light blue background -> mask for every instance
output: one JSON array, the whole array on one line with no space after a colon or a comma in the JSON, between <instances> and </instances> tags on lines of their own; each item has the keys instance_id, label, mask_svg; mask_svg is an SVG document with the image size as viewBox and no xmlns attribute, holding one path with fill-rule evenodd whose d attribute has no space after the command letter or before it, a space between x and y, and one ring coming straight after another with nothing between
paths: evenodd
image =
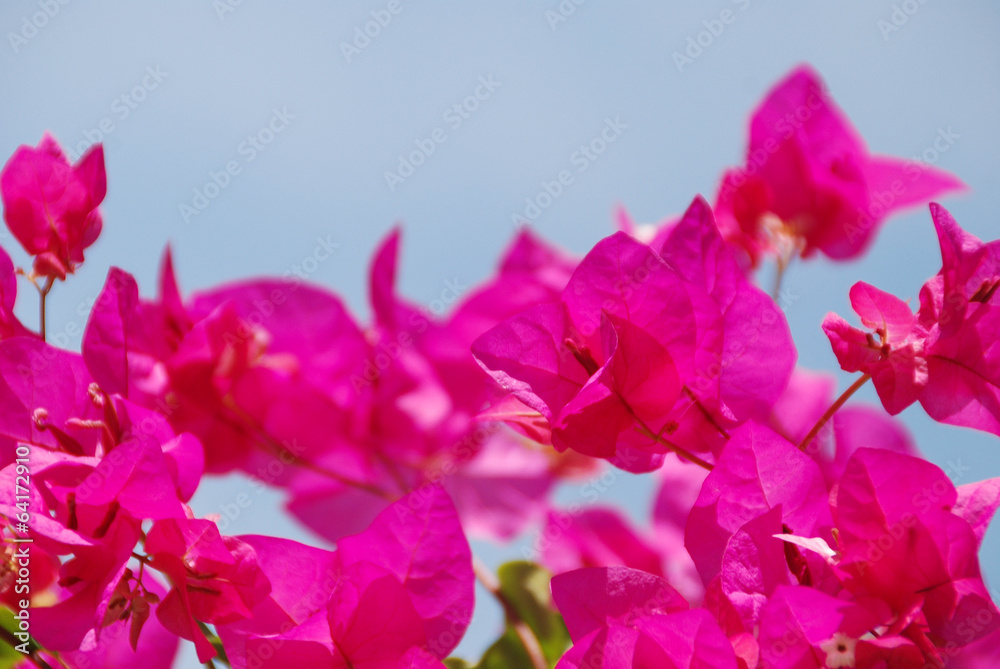
<instances>
[{"instance_id":1,"label":"light blue background","mask_svg":"<svg viewBox=\"0 0 1000 669\"><path fill-rule=\"evenodd\" d=\"M398 220L406 232L401 283L406 294L429 305L449 281L469 285L488 276L513 229L510 218L565 168L578 147L598 135L606 119L618 117L628 128L536 221L538 232L580 254L612 230L612 209L621 202L642 222L681 211L697 192L713 197L720 170L741 160L747 115L768 87L800 61L812 62L874 151L906 157L922 155L943 128L960 136L936 164L963 177L973 193L946 201L961 225L983 238L998 237L1000 129L1000 5L982 1L855 1L830 3L584 1L564 22L549 23L558 0L459 3L401 0L402 11L348 63L341 46L389 2L244 1L222 15L212 2L47 2L59 10L34 33L22 31L45 1L7 0L0 7L0 157L51 130L66 146L75 147L106 118L115 126L104 139L109 179L105 231L78 275L51 295L50 330L77 348L88 302L96 295L111 263L135 273L145 294L152 294L161 248L172 242L182 286L186 291L253 274L284 274L299 265L316 281L334 287L364 317L366 264L376 242ZM940 267L939 252L926 209L891 220L863 262L836 266L821 260L795 266L787 278L788 315L806 367L832 369L836 364L818 324L829 309L848 315L847 289L859 278L908 298ZM915 406L902 415L931 460L970 467L957 484L1000 474L1000 444L994 436L934 424ZM270 533L314 541L279 512L280 494L256 497L252 507L229 525L229 533ZM414 174L390 192L383 174L439 127L448 137ZM646 517L652 480L621 476L604 497L640 519ZM233 159L242 169L204 211L185 223L178 209ZM481 607L461 650L476 656L499 630L499 608L480 596ZM736 18L681 72L673 56L727 8ZM207 481L193 503L198 513L212 513L247 489L245 480ZM456 129L443 117L446 110L475 92L480 77L491 77L501 85ZM250 163L240 144L268 124L276 107L295 117ZM992 530L981 558L993 586L1000 584L1000 531ZM132 110L118 98L142 84L148 66L167 74ZM476 544L473 548L492 566L521 552ZM341 245L331 259L311 264L319 237ZM26 291L18 312L34 324L36 299ZM22 265L26 259L8 236L0 241ZM178 666L196 666L190 651ZM31 36L12 45L11 33ZM894 14L899 30L886 30Z\"/></svg>"}]
</instances>

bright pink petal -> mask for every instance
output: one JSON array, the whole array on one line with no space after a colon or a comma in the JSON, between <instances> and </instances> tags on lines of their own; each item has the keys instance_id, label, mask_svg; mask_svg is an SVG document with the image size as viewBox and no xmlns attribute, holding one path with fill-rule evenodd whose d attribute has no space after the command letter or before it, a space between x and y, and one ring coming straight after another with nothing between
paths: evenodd
<instances>
[{"instance_id":1,"label":"bright pink petal","mask_svg":"<svg viewBox=\"0 0 1000 669\"><path fill-rule=\"evenodd\" d=\"M884 342L894 347L906 340L918 320L907 303L895 296L880 290L864 282L856 282L849 291L852 307L866 327L882 334Z\"/></svg>"},{"instance_id":2,"label":"bright pink petal","mask_svg":"<svg viewBox=\"0 0 1000 669\"><path fill-rule=\"evenodd\" d=\"M934 420L950 424L971 427L1000 435L1000 340L995 336L1000 329L1000 304L976 304L971 314L953 336L939 338L927 349L928 371L927 387L920 397L921 405Z\"/></svg>"},{"instance_id":3,"label":"bright pink petal","mask_svg":"<svg viewBox=\"0 0 1000 669\"><path fill-rule=\"evenodd\" d=\"M103 149L99 144L90 149L75 166L71 166L52 137L47 134L37 148L20 146L0 172L0 193L4 206L4 219L13 234L29 253L36 256L35 270L46 276L62 279L84 260L83 250L95 241L101 230L101 218L97 208L104 199L106 192Z\"/></svg>"},{"instance_id":4,"label":"bright pink petal","mask_svg":"<svg viewBox=\"0 0 1000 669\"><path fill-rule=\"evenodd\" d=\"M772 406L772 415L767 425L793 443L799 443L820 418L833 401L836 384L836 378L830 373L812 371L796 367L785 390Z\"/></svg>"},{"instance_id":5,"label":"bright pink petal","mask_svg":"<svg viewBox=\"0 0 1000 669\"><path fill-rule=\"evenodd\" d=\"M84 359L97 382L106 393L119 393L128 398L129 380L129 341L138 300L138 287L132 275L117 268L110 268L105 285L96 301L89 318L82 345Z\"/></svg>"},{"instance_id":6,"label":"bright pink petal","mask_svg":"<svg viewBox=\"0 0 1000 669\"><path fill-rule=\"evenodd\" d=\"M864 608L813 589L800 586L785 586L778 589L775 595L762 610L759 637L762 664L777 669L793 669L809 667L835 666L838 641L854 642L884 621Z\"/></svg>"},{"instance_id":7,"label":"bright pink petal","mask_svg":"<svg viewBox=\"0 0 1000 669\"><path fill-rule=\"evenodd\" d=\"M536 447L531 447L505 430L486 440L481 450L467 462L461 464L453 474L442 481L450 496L454 499L465 531L471 536L487 538L500 542L508 541L541 518L548 507L548 495L556 482L549 454Z\"/></svg>"},{"instance_id":8,"label":"bright pink petal","mask_svg":"<svg viewBox=\"0 0 1000 669\"><path fill-rule=\"evenodd\" d=\"M334 667L339 656L346 661L348 667L389 666L400 659L410 648L428 645L438 654L441 649L440 637L426 637L424 622L415 610L408 591L390 571L364 561L347 565L331 597L329 613L330 632L334 647ZM445 656L450 649L444 650Z\"/></svg>"},{"instance_id":9,"label":"bright pink petal","mask_svg":"<svg viewBox=\"0 0 1000 669\"><path fill-rule=\"evenodd\" d=\"M814 536L832 525L829 514L826 485L818 465L808 456L769 429L750 421L735 431L712 472L707 477L687 523L685 543L705 583L711 582L719 572L725 548L730 539L743 525L780 505L782 509L782 521L797 535Z\"/></svg>"},{"instance_id":10,"label":"bright pink petal","mask_svg":"<svg viewBox=\"0 0 1000 669\"><path fill-rule=\"evenodd\" d=\"M477 360L502 387L512 392L518 399L550 420L565 406L586 382L589 375L565 349L563 343L567 330L567 318L562 304L554 303L536 306L500 324L483 335L473 344L472 351Z\"/></svg>"},{"instance_id":11,"label":"bright pink petal","mask_svg":"<svg viewBox=\"0 0 1000 669\"><path fill-rule=\"evenodd\" d=\"M669 352L683 378L689 378L693 369L696 334L690 323L692 312L691 299L680 276L673 270L649 247L620 232L598 242L577 268L563 295L570 319L587 347L593 350L600 350L600 326L605 314L628 320L632 325L645 331Z\"/></svg>"},{"instance_id":12,"label":"bright pink petal","mask_svg":"<svg viewBox=\"0 0 1000 669\"><path fill-rule=\"evenodd\" d=\"M692 203L678 224L672 228L661 249L664 259L688 281L711 298L722 321L722 337L717 350L703 339L699 342L699 375L715 374L719 376L719 392L722 403L741 420L764 413L784 389L795 362L796 352L784 317L771 298L750 283L719 232L710 206L699 196ZM694 391L705 394L695 383Z\"/></svg>"},{"instance_id":13,"label":"bright pink petal","mask_svg":"<svg viewBox=\"0 0 1000 669\"><path fill-rule=\"evenodd\" d=\"M954 175L926 164L921 164L886 156L872 155L869 162L868 175L870 191L882 194L884 200L893 197L887 208L889 212L894 212L933 200L946 193L963 191L967 189L966 185Z\"/></svg>"},{"instance_id":14,"label":"bright pink petal","mask_svg":"<svg viewBox=\"0 0 1000 669\"><path fill-rule=\"evenodd\" d=\"M582 569L555 576L552 580L552 591L555 602L573 639L577 640L610 625L625 625L641 616L664 614L687 609L689 603L664 579L639 570L622 567L607 567Z\"/></svg>"},{"instance_id":15,"label":"bright pink petal","mask_svg":"<svg viewBox=\"0 0 1000 669\"><path fill-rule=\"evenodd\" d=\"M659 576L664 576L660 555L647 539L630 526L624 518L612 509L592 508L576 514L556 512L550 512L542 535L547 539L542 546L541 562L555 574L559 574L589 567L625 566Z\"/></svg>"},{"instance_id":16,"label":"bright pink petal","mask_svg":"<svg viewBox=\"0 0 1000 669\"><path fill-rule=\"evenodd\" d=\"M538 443L551 444L551 427L548 421L542 414L528 406L512 394L508 394L477 415L478 420L503 422L521 434Z\"/></svg>"},{"instance_id":17,"label":"bright pink petal","mask_svg":"<svg viewBox=\"0 0 1000 669\"><path fill-rule=\"evenodd\" d=\"M636 667L670 666L703 669L736 669L738 665L733 646L721 630L718 624L707 610L692 610L674 613L665 616L655 615L639 621L637 626L642 635L636 645ZM659 658L661 652L670 664L664 664Z\"/></svg>"},{"instance_id":18,"label":"bright pink petal","mask_svg":"<svg viewBox=\"0 0 1000 669\"><path fill-rule=\"evenodd\" d=\"M469 623L472 614L474 578L469 547L454 507L443 487L428 484L389 506L363 533L342 539L338 544L339 562L346 567L359 562L370 562L394 575L402 584L423 624L431 651L442 659L457 645Z\"/></svg>"},{"instance_id":19,"label":"bright pink petal","mask_svg":"<svg viewBox=\"0 0 1000 669\"><path fill-rule=\"evenodd\" d=\"M95 430L77 431L66 427L66 421L72 418L101 420L103 416L93 403L88 393L88 388L92 380L80 355L52 347L37 339L21 337L0 342L0 443L5 464L13 461L15 445L18 441L45 446L51 449L61 450L57 434L51 430L40 428L37 411L42 408L46 413L41 425L52 425L88 447L92 453L95 440Z\"/></svg>"},{"instance_id":20,"label":"bright pink petal","mask_svg":"<svg viewBox=\"0 0 1000 669\"><path fill-rule=\"evenodd\" d=\"M870 344L866 333L852 326L837 314L831 313L825 317L822 326L823 330L829 339L834 352L841 367L844 371L852 373L869 368L880 361L879 353Z\"/></svg>"},{"instance_id":21,"label":"bright pink petal","mask_svg":"<svg viewBox=\"0 0 1000 669\"><path fill-rule=\"evenodd\" d=\"M784 546L774 535L782 531L782 511L780 507L775 507L763 515L748 522L730 538L723 555L721 566L721 584L723 592L730 600L739 614L745 630L755 630L759 621L760 611L779 586L796 584L786 562Z\"/></svg>"},{"instance_id":22,"label":"bright pink petal","mask_svg":"<svg viewBox=\"0 0 1000 669\"><path fill-rule=\"evenodd\" d=\"M967 521L972 527L980 544L983 539L990 523L1000 504L1000 477L974 483L963 485L957 488L958 497L951 511Z\"/></svg>"},{"instance_id":23,"label":"bright pink petal","mask_svg":"<svg viewBox=\"0 0 1000 669\"><path fill-rule=\"evenodd\" d=\"M37 336L25 328L13 313L17 292L17 276L11 259L4 249L0 247L0 339L5 339L16 336Z\"/></svg>"}]
</instances>

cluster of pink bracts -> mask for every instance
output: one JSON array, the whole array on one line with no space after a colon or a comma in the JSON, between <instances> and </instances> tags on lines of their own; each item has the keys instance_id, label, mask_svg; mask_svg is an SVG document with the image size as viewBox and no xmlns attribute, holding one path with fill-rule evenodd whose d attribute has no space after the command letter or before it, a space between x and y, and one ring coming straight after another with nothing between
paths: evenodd
<instances>
[{"instance_id":1,"label":"cluster of pink bracts","mask_svg":"<svg viewBox=\"0 0 1000 669\"><path fill-rule=\"evenodd\" d=\"M498 273L438 318L394 293L399 233L390 234L374 257L370 278L371 323L362 326L330 291L289 278L238 282L182 298L166 253L156 299L142 299L132 276L114 267L90 314L80 354L51 347L12 313L20 274L44 295L77 267L100 232L105 179L100 145L71 166L52 137L17 151L0 173L5 222L34 260L32 271L17 270L0 250L0 519L5 539L0 584L4 606L19 612L28 597L31 641L23 666L168 668L181 638L194 642L200 661L235 667L442 668L470 624L475 576L467 535L505 541L540 526L536 558L553 573L549 605L569 636L555 649L497 588L525 665L564 669L681 668L1000 667L1000 615L979 572L978 549L1000 498L1000 479L962 485L920 456L894 415L917 401L935 420L1000 434L1000 242L984 243L962 230L943 207L930 205L943 256L942 270L919 291L919 308L861 282L850 291L860 328L831 313L823 324L842 369L863 374L842 398L871 378L885 409L834 402L833 378L795 368L796 350L781 308L752 282L758 265L821 253L841 261L859 256L891 212L963 187L957 179L922 164L871 155L809 69L800 67L772 90L752 117L746 165L725 172L714 206L698 197L677 221L637 227L622 213L620 230L576 260L524 230L504 254ZM267 536L223 536L214 518L196 519L187 505L203 475L237 471L287 492L289 513L337 546L333 552ZM611 508L557 510L549 496L557 484L602 472L604 464L662 478L649 532L637 529ZM30 589L15 587L21 548L31 539ZM0 616L4 639L16 640L9 616ZM495 656L478 666L506 666Z\"/></svg>"}]
</instances>

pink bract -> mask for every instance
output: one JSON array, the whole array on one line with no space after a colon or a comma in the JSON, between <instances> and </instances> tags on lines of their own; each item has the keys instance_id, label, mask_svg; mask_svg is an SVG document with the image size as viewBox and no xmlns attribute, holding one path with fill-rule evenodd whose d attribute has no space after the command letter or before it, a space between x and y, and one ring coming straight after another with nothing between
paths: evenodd
<instances>
[{"instance_id":1,"label":"pink bract","mask_svg":"<svg viewBox=\"0 0 1000 669\"><path fill-rule=\"evenodd\" d=\"M34 270L42 276L64 279L84 260L83 251L96 240L102 230L102 220L98 208L107 193L103 148L98 144L87 152L75 165L71 165L55 139L46 133L37 147L20 146L0 172L0 193L4 206L4 218L8 227L29 254L35 256Z\"/></svg>"},{"instance_id":2,"label":"pink bract","mask_svg":"<svg viewBox=\"0 0 1000 669\"><path fill-rule=\"evenodd\" d=\"M799 66L773 87L752 115L745 165L724 174L715 207L725 237L743 250L754 266L767 254L782 255L798 249L805 258L819 251L833 259L846 260L859 256L870 244L887 215L965 186L954 176L923 164L870 154L865 143L834 103L818 75L808 66Z\"/></svg>"}]
</instances>

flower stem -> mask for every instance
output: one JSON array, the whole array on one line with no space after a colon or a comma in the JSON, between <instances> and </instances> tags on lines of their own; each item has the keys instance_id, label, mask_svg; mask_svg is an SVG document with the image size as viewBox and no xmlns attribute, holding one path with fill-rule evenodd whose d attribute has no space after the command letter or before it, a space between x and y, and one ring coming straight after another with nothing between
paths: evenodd
<instances>
[{"instance_id":1,"label":"flower stem","mask_svg":"<svg viewBox=\"0 0 1000 669\"><path fill-rule=\"evenodd\" d=\"M861 388L872 376L866 373L856 380L826 411L799 444L798 449L805 451L810 442L814 439L827 423L855 392Z\"/></svg>"},{"instance_id":2,"label":"flower stem","mask_svg":"<svg viewBox=\"0 0 1000 669\"><path fill-rule=\"evenodd\" d=\"M54 280L51 276L46 279L44 286L38 287L40 298L40 336L44 342L46 339L46 301L47 297L53 286Z\"/></svg>"},{"instance_id":3,"label":"flower stem","mask_svg":"<svg viewBox=\"0 0 1000 669\"><path fill-rule=\"evenodd\" d=\"M712 471L714 466L698 456L695 455L686 449L655 433L642 421L636 418L639 428L640 433L648 437L665 446L681 458L699 466L708 471Z\"/></svg>"},{"instance_id":4,"label":"flower stem","mask_svg":"<svg viewBox=\"0 0 1000 669\"><path fill-rule=\"evenodd\" d=\"M513 605L502 592L497 577L477 557L473 556L473 569L477 579L503 607L507 621L514 630L525 649L531 661L533 669L548 669L548 665L541 648L540 642L527 624L521 619Z\"/></svg>"},{"instance_id":5,"label":"flower stem","mask_svg":"<svg viewBox=\"0 0 1000 669\"><path fill-rule=\"evenodd\" d=\"M728 433L715 419L709 410L705 407L697 396L685 385L681 390L692 402L702 415L715 429L722 437L728 441L731 437Z\"/></svg>"}]
</instances>

